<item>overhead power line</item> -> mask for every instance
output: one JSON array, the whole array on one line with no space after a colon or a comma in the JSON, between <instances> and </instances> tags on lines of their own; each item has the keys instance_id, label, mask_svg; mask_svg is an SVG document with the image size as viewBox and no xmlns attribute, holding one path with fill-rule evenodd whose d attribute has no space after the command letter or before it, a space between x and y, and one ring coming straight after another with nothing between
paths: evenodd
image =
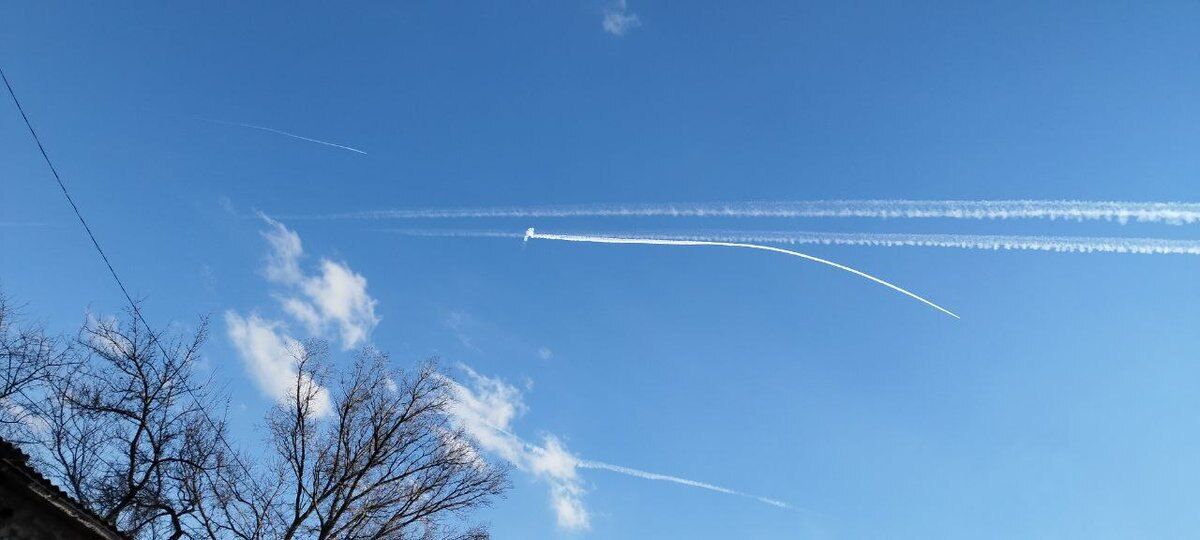
<instances>
[{"instance_id":1,"label":"overhead power line","mask_svg":"<svg viewBox=\"0 0 1200 540\"><path fill-rule=\"evenodd\" d=\"M171 356L158 338L157 334L143 316L140 309L99 243L94 233L65 185L24 109L2 67L0 67L0 75L10 95L38 149L49 168L57 184L88 236L92 244L131 307L136 320L146 327L152 341L166 358ZM186 391L198 406L202 417L229 451L230 455L243 471L260 496L264 493L250 470L240 458L237 452L224 436L223 432L209 415L204 402L187 386Z\"/></svg>"}]
</instances>

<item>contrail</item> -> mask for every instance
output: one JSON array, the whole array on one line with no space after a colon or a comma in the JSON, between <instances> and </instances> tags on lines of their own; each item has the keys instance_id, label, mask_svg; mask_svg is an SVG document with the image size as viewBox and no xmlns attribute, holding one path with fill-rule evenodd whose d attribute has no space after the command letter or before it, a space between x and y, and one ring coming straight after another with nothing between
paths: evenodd
<instances>
[{"instance_id":1,"label":"contrail","mask_svg":"<svg viewBox=\"0 0 1200 540\"><path fill-rule=\"evenodd\" d=\"M645 471L628 467L590 460L582 459L571 455L572 462L576 467L586 469L605 470L644 479L672 482L678 484L712 491L725 494L751 498L767 504L781 508L792 509L792 505L779 500L743 492L703 482L680 477ZM529 442L507 429L483 421L483 425L514 440L530 451L537 452L544 451L541 447Z\"/></svg>"},{"instance_id":2,"label":"contrail","mask_svg":"<svg viewBox=\"0 0 1200 540\"><path fill-rule=\"evenodd\" d=\"M1057 200L817 200L813 201L770 201L642 204L594 204L465 208L430 208L398 209L290 217L292 219L396 219L616 217L711 217L752 218L909 218L982 219L1042 219L1079 221L1102 220L1126 223L1130 221L1187 224L1200 222L1200 203Z\"/></svg>"},{"instance_id":3,"label":"contrail","mask_svg":"<svg viewBox=\"0 0 1200 540\"><path fill-rule=\"evenodd\" d=\"M714 240L678 239L640 237L622 237L537 233L533 228L529 228L524 235L524 241L535 239L608 244L629 244L683 246L707 246L752 249L773 252L797 257L836 268L862 277L892 289L919 301L957 319L958 315L929 300L896 285L856 269L831 261L795 251L775 247L749 243Z\"/></svg>"},{"instance_id":4,"label":"contrail","mask_svg":"<svg viewBox=\"0 0 1200 540\"><path fill-rule=\"evenodd\" d=\"M874 233L845 233L790 231L702 231L690 233L605 233L626 238L763 243L801 245L836 245L878 247L925 247L999 251L1010 250L1027 250L1066 253L1105 253L1171 255L1200 255L1200 241L1133 237L1070 237L1048 236ZM407 236L436 237L523 238L524 234L508 231L482 230L392 229L385 231Z\"/></svg>"},{"instance_id":5,"label":"contrail","mask_svg":"<svg viewBox=\"0 0 1200 540\"><path fill-rule=\"evenodd\" d=\"M713 491L726 494L752 498L761 502L781 508L792 508L789 504L778 500L746 493L703 482L662 474L649 472L622 466L587 460L577 460L576 465L581 468L605 470L645 479L671 482L679 484Z\"/></svg>"},{"instance_id":6,"label":"contrail","mask_svg":"<svg viewBox=\"0 0 1200 540\"><path fill-rule=\"evenodd\" d=\"M227 125L235 126L264 131L282 135L293 138L350 151L364 155L368 155L365 151L355 148L321 140L311 138L280 130L263 126L245 123L205 118L201 120Z\"/></svg>"}]
</instances>

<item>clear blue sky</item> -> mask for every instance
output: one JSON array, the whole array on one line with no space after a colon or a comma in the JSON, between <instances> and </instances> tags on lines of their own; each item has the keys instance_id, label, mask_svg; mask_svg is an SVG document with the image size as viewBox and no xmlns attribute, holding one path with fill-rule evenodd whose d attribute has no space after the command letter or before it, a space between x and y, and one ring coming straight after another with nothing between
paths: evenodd
<instances>
[{"instance_id":1,"label":"clear blue sky","mask_svg":"<svg viewBox=\"0 0 1200 540\"><path fill-rule=\"evenodd\" d=\"M11 2L0 8L0 59L99 238L154 324L191 325L199 313L214 318L207 359L233 398L235 431L246 448L260 443L259 419L269 403L226 333L226 312L287 321L263 272L268 247L254 209L278 216L414 207L730 200L885 199L991 199L1200 200L1200 6L1195 3L898 3L692 2L571 0L491 3L434 2L249 6ZM685 477L789 502L795 509L599 470L579 470L591 528L567 532L556 524L545 481L517 470L510 496L482 514L497 538L1184 538L1200 530L1199 284L1195 257L817 246L806 251L875 272L957 310L959 321L852 276L771 254L484 239L405 238L377 230L399 226L571 230L695 228L1197 237L1197 225L928 220L623 220L590 219L400 222L282 220L303 239L308 273L325 257L366 278L378 321L369 339L405 366L435 354L521 389L528 411L511 426L531 441L552 433L579 457ZM0 283L50 327L66 330L82 321L85 308L111 314L121 300L5 97L0 124ZM255 124L359 148L365 155L203 119ZM617 36L601 24L614 11L639 21Z\"/></svg>"}]
</instances>

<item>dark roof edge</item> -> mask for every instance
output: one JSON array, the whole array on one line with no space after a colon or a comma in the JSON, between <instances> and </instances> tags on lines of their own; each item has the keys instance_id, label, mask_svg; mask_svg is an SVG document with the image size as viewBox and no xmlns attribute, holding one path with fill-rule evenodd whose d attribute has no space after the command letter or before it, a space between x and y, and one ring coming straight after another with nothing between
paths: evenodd
<instances>
[{"instance_id":1,"label":"dark roof edge","mask_svg":"<svg viewBox=\"0 0 1200 540\"><path fill-rule=\"evenodd\" d=\"M34 493L62 512L88 528L93 530L102 537L114 540L130 540L128 536L119 531L117 527L96 514L76 500L28 464L29 456L17 446L0 437L0 468L10 469L27 480L27 487Z\"/></svg>"}]
</instances>

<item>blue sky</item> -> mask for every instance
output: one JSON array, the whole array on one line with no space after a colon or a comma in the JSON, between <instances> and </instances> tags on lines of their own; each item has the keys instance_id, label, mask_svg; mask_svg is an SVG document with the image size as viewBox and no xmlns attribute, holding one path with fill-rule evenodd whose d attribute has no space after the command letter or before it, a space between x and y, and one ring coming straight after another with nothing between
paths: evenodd
<instances>
[{"instance_id":1,"label":"blue sky","mask_svg":"<svg viewBox=\"0 0 1200 540\"><path fill-rule=\"evenodd\" d=\"M1200 525L1194 506L1200 478L1198 303L1194 256L823 246L790 246L876 274L954 309L960 321L855 276L776 254L722 250L397 235L393 228L688 232L696 229L1196 238L1196 225L1031 220L700 218L455 219L432 221L287 219L291 217L401 208L826 199L1066 199L1137 201L1200 201L1199 7L1193 3L738 3L569 0L556 2L242 6L17 2L0 9L0 59L79 204L153 323L189 327L201 313L213 317L208 363L233 397L235 431L248 449L261 442L260 417L272 401L229 332L231 315L277 322L278 333L328 335L344 345L343 324L370 331L364 338L406 366L436 354L460 380L515 403L509 427L529 441L586 459L691 479L790 503L785 510L748 498L594 469L515 470L511 495L482 514L497 538L628 537L944 538L1189 537ZM0 282L49 326L69 330L90 310L111 314L121 299L46 170L13 108L0 109ZM267 232L302 240L296 279L271 278ZM335 274L349 287L351 315L324 312L306 287ZM587 527L564 527L552 505L565 489L587 514ZM212 120L264 126L360 149L367 155ZM312 326L283 308L281 297L317 306ZM253 216L256 210L279 218L283 230Z\"/></svg>"}]
</instances>

